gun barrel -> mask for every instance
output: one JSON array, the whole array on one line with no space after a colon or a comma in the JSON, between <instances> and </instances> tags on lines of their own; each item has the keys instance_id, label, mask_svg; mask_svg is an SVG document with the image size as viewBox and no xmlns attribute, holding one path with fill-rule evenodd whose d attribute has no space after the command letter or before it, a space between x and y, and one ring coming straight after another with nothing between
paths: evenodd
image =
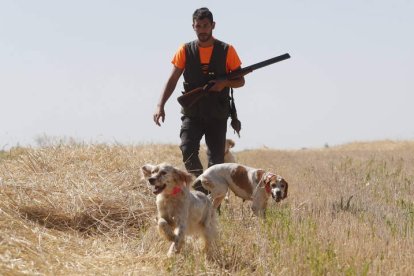
<instances>
[{"instance_id":1,"label":"gun barrel","mask_svg":"<svg viewBox=\"0 0 414 276\"><path fill-rule=\"evenodd\" d=\"M248 66L243 69L245 69L250 68L248 69L254 70L270 65L274 63L282 61L290 58L290 56L287 52L286 54L281 55L255 64Z\"/></svg>"},{"instance_id":2,"label":"gun barrel","mask_svg":"<svg viewBox=\"0 0 414 276\"><path fill-rule=\"evenodd\" d=\"M231 79L240 77L245 75L255 70L290 58L290 55L288 53L251 65L229 73L218 78L223 79ZM178 102L184 107L189 107L191 106L207 93L211 86L206 85L203 87L199 87L188 92L182 95L177 98Z\"/></svg>"},{"instance_id":3,"label":"gun barrel","mask_svg":"<svg viewBox=\"0 0 414 276\"><path fill-rule=\"evenodd\" d=\"M236 77L242 76L251 72L257 69L282 61L290 58L290 55L287 53L282 55L265 60L249 66L240 69L232 72L222 77L225 77L229 79Z\"/></svg>"}]
</instances>

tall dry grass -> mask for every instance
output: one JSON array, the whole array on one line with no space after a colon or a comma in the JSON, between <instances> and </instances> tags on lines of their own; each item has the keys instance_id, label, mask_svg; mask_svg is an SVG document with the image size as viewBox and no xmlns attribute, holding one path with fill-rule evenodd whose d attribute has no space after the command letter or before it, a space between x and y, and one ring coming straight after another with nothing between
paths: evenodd
<instances>
[{"instance_id":1,"label":"tall dry grass","mask_svg":"<svg viewBox=\"0 0 414 276\"><path fill-rule=\"evenodd\" d=\"M165 258L168 245L158 234L155 227L155 199L141 178L139 169L144 163L168 162L182 169L181 155L177 145L144 145L136 146L106 145L89 145L73 143L46 145L38 149L16 148L0 153L0 275L26 274L33 275L113 275L192 274L286 275L414 275L414 142L383 141L368 143L356 143L325 149L286 151L263 149L238 152L237 156L240 163L269 170L282 175L290 183L288 199L280 204L271 203L265 221L250 216L249 203L232 196L229 205L223 205L219 219L220 239L219 245L220 257L215 263L206 261L197 242L189 239L182 254L172 259Z\"/></svg>"}]
</instances>

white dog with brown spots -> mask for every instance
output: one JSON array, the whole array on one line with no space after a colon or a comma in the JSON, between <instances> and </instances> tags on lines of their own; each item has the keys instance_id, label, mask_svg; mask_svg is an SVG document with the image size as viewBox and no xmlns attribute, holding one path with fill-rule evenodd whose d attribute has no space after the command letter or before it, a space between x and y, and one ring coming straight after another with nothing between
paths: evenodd
<instances>
[{"instance_id":1,"label":"white dog with brown spots","mask_svg":"<svg viewBox=\"0 0 414 276\"><path fill-rule=\"evenodd\" d=\"M232 190L237 196L243 199L252 201L252 210L255 215L260 216L264 216L268 200L271 196L277 203L288 196L288 184L283 177L273 173L239 164L233 163L225 163L211 166L201 175L194 182L201 181L202 186L210 192L214 208L218 208L225 196L228 189Z\"/></svg>"},{"instance_id":2,"label":"white dog with brown spots","mask_svg":"<svg viewBox=\"0 0 414 276\"><path fill-rule=\"evenodd\" d=\"M209 199L204 193L188 189L192 181L192 176L188 173L180 170L166 163L157 165L146 164L142 167L141 171L156 195L156 202L158 214L158 230L167 240L172 242L168 254L168 257L180 252L185 241L185 236L190 235L201 236L204 240L204 249L208 257L211 257L217 236L215 211Z\"/></svg>"}]
</instances>

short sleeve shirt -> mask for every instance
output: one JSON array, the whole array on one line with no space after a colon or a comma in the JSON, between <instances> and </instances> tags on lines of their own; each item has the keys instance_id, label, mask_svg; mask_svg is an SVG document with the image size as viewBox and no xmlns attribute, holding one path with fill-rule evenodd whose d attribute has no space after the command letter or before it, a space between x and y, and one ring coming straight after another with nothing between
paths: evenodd
<instances>
[{"instance_id":1,"label":"short sleeve shirt","mask_svg":"<svg viewBox=\"0 0 414 276\"><path fill-rule=\"evenodd\" d=\"M226 69L227 73L235 70L241 66L241 61L237 53L232 45L229 45L226 61ZM175 54L171 62L175 66L180 69L184 69L186 63L185 44L182 44L178 50ZM200 56L200 61L203 68L205 68L208 66L212 53L214 45L207 47L198 47Z\"/></svg>"}]
</instances>

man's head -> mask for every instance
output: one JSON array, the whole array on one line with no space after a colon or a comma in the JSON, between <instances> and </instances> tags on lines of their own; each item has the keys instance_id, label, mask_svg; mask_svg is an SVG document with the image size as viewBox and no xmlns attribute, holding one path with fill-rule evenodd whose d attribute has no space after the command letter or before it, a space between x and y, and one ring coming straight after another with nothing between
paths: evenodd
<instances>
[{"instance_id":1,"label":"man's head","mask_svg":"<svg viewBox=\"0 0 414 276\"><path fill-rule=\"evenodd\" d=\"M206 42L208 42L212 37L212 30L213 30L215 26L215 22L213 20L213 16L211 12L208 8L203 7L198 9L194 11L193 16L193 28L197 35L198 39L201 43Z\"/></svg>"},{"instance_id":2,"label":"man's head","mask_svg":"<svg viewBox=\"0 0 414 276\"><path fill-rule=\"evenodd\" d=\"M206 18L209 19L209 20L211 24L214 22L213 19L213 15L209 9L205 7L201 7L203 8L196 9L193 14L193 24L195 20L202 20Z\"/></svg>"}]
</instances>

